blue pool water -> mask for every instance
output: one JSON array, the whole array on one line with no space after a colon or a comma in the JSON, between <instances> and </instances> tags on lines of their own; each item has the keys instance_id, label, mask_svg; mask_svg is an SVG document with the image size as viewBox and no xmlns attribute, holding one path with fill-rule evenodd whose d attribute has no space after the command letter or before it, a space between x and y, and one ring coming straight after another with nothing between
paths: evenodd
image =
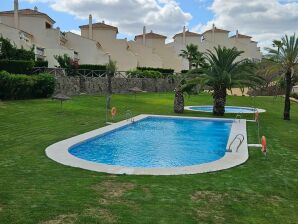
<instances>
[{"instance_id":1,"label":"blue pool water","mask_svg":"<svg viewBox=\"0 0 298 224\"><path fill-rule=\"evenodd\" d=\"M228 106L225 107L225 112L228 113L254 113L256 112L256 108L244 107ZM205 112L213 112L213 106L190 106L189 109L191 110Z\"/></svg>"},{"instance_id":2,"label":"blue pool water","mask_svg":"<svg viewBox=\"0 0 298 224\"><path fill-rule=\"evenodd\" d=\"M207 120L155 117L148 117L134 123L101 135L72 147L69 151L71 154L82 159L104 164L129 167L150 168L181 167L205 163L217 160L224 156L229 135L232 124L232 121L217 121Z\"/></svg>"}]
</instances>

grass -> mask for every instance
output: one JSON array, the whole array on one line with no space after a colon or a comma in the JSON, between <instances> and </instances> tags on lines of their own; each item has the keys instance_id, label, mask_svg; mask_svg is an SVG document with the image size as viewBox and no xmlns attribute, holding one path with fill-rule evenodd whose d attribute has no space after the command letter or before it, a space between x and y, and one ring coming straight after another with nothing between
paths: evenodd
<instances>
[{"instance_id":1,"label":"grass","mask_svg":"<svg viewBox=\"0 0 298 224\"><path fill-rule=\"evenodd\" d=\"M298 180L297 175L298 153L297 149L298 117L298 104L292 104L292 121L282 121L283 100L270 97L259 97L255 99L247 97L228 97L228 105L253 106L268 109L267 113L261 115L261 134L266 135L269 149L268 157L266 159L259 150L251 149L249 159L245 164L228 170L205 174L173 176L144 176L112 175L63 166L47 158L44 151L47 146L60 140L103 126L105 118L104 97L98 96L79 96L65 103L61 113L59 102L46 99L38 100L0 102L0 223L44 223L48 224L67 223L225 223L298 223ZM162 114L173 114L173 94L141 94L136 97L129 95L114 95L112 101L119 111L118 120L123 119L125 110L131 110L135 115L143 113ZM187 105L198 105L211 104L211 97L207 95L193 96L185 101ZM256 123L248 123L249 143L257 143ZM206 116L206 114L194 112L185 112L185 116Z\"/></svg>"}]
</instances>

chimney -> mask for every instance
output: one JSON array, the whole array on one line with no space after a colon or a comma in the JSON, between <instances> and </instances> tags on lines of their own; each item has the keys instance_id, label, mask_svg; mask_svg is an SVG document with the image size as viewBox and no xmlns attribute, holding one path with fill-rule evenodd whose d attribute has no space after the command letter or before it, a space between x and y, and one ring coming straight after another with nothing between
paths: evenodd
<instances>
[{"instance_id":1,"label":"chimney","mask_svg":"<svg viewBox=\"0 0 298 224\"><path fill-rule=\"evenodd\" d=\"M236 38L240 37L239 36L239 32L240 31L236 30Z\"/></svg>"},{"instance_id":2,"label":"chimney","mask_svg":"<svg viewBox=\"0 0 298 224\"><path fill-rule=\"evenodd\" d=\"M93 35L92 22L92 16L90 13L89 18L89 28L88 35L89 39L93 39Z\"/></svg>"},{"instance_id":3,"label":"chimney","mask_svg":"<svg viewBox=\"0 0 298 224\"><path fill-rule=\"evenodd\" d=\"M146 45L146 26L144 26L143 29L143 45Z\"/></svg>"},{"instance_id":4,"label":"chimney","mask_svg":"<svg viewBox=\"0 0 298 224\"><path fill-rule=\"evenodd\" d=\"M213 22L212 29L212 39L213 43L215 40L215 30L216 28L214 23Z\"/></svg>"},{"instance_id":5,"label":"chimney","mask_svg":"<svg viewBox=\"0 0 298 224\"><path fill-rule=\"evenodd\" d=\"M186 28L184 25L183 30L183 45L186 45Z\"/></svg>"},{"instance_id":6,"label":"chimney","mask_svg":"<svg viewBox=\"0 0 298 224\"><path fill-rule=\"evenodd\" d=\"M19 17L18 13L19 7L18 0L14 0L14 24L16 29L19 29Z\"/></svg>"}]
</instances>

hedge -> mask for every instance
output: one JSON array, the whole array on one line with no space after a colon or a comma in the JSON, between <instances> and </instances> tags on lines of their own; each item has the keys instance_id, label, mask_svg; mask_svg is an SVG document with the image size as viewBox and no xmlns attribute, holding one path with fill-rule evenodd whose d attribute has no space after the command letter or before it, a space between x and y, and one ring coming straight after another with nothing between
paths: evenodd
<instances>
[{"instance_id":1,"label":"hedge","mask_svg":"<svg viewBox=\"0 0 298 224\"><path fill-rule=\"evenodd\" d=\"M154 71L146 70L143 71L139 70L133 70L128 72L127 71L127 76L130 78L136 78L134 77L139 78L163 78L164 76L163 74L158 71Z\"/></svg>"},{"instance_id":2,"label":"hedge","mask_svg":"<svg viewBox=\"0 0 298 224\"><path fill-rule=\"evenodd\" d=\"M4 59L6 60L0 60L0 71L2 70L6 71L10 73L19 74L30 74L34 65L34 61L30 60L31 61L19 60L8 60Z\"/></svg>"},{"instance_id":3,"label":"hedge","mask_svg":"<svg viewBox=\"0 0 298 224\"><path fill-rule=\"evenodd\" d=\"M53 95L55 83L54 77L48 74L41 74L29 76L27 75L21 75L11 74L5 71L0 71L0 99L8 100L19 99L44 98Z\"/></svg>"},{"instance_id":4,"label":"hedge","mask_svg":"<svg viewBox=\"0 0 298 224\"><path fill-rule=\"evenodd\" d=\"M168 69L160 68L144 67L137 67L137 70L144 71L157 71L163 74L163 75L167 75L172 74L170 75L174 74L174 69Z\"/></svg>"},{"instance_id":5,"label":"hedge","mask_svg":"<svg viewBox=\"0 0 298 224\"><path fill-rule=\"evenodd\" d=\"M79 69L95 70L107 71L106 70L106 65L102 65L90 64L80 64L79 67Z\"/></svg>"},{"instance_id":6,"label":"hedge","mask_svg":"<svg viewBox=\"0 0 298 224\"><path fill-rule=\"evenodd\" d=\"M46 67L47 69L48 65L48 61L44 61L38 60L34 62L34 67Z\"/></svg>"}]
</instances>

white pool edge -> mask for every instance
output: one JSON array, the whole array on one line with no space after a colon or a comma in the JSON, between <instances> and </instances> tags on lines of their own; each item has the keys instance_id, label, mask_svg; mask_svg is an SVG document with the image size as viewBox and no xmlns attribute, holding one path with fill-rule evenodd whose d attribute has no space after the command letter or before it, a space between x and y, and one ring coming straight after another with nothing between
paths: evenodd
<instances>
[{"instance_id":1,"label":"white pool edge","mask_svg":"<svg viewBox=\"0 0 298 224\"><path fill-rule=\"evenodd\" d=\"M209 111L199 110L192 109L192 107L209 107L213 105L196 105L198 106L194 105L196 106L185 106L184 109L188 111L202 112L207 113L213 113ZM267 111L264 109L250 107L234 106L224 106L227 107L236 107L242 109L256 109L259 113L263 113ZM227 114L255 114L252 112L241 112L237 113L233 112L224 112Z\"/></svg>"},{"instance_id":2,"label":"white pool edge","mask_svg":"<svg viewBox=\"0 0 298 224\"><path fill-rule=\"evenodd\" d=\"M122 127L131 123L131 121L124 120L105 127L100 128L59 142L49 146L45 150L47 157L61 164L68 166L80 168L88 170L113 174L143 175L171 175L194 174L211 172L228 169L239 165L247 161L249 156L247 143L246 120L242 119L233 120L229 119L196 117L176 116L150 115L143 114L133 117L134 121L138 121L148 117L169 117L185 119L184 118L202 120L228 120L233 121L227 145L227 148L237 134L241 134L244 136L244 140L236 153L236 149L238 142L236 139L232 152L228 152L220 159L212 162L191 166L167 168L136 168L108 165L89 161L81 159L69 153L69 149L73 146L89 139L113 130Z\"/></svg>"}]
</instances>

